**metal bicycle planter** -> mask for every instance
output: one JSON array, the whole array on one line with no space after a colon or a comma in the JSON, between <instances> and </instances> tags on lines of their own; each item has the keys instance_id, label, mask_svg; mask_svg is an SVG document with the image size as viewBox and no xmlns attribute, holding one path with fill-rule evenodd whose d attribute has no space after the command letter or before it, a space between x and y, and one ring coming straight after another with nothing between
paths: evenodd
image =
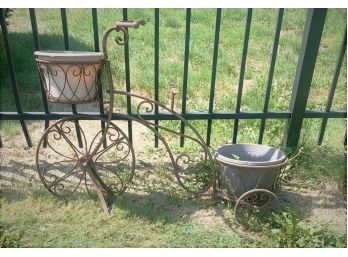
<instances>
[{"instance_id":1,"label":"metal bicycle planter","mask_svg":"<svg viewBox=\"0 0 348 257\"><path fill-rule=\"evenodd\" d=\"M155 133L162 142L169 156L177 181L187 192L198 195L205 192L215 184L215 177L213 160L208 148L200 135L191 124L170 108L160 103L148 98L122 91L114 91L110 62L107 51L107 41L111 32L123 32L123 37L117 36L115 41L119 45L124 45L128 43L128 28L137 28L146 23L142 20L117 22L115 27L110 28L105 31L102 41L102 53L70 52L35 52L38 69L49 102L69 104L77 104L97 101L98 86L103 70L106 72L108 88L107 92L109 96L106 102L108 110L107 118L102 118L97 116L81 115L61 119L49 126L40 139L36 153L36 163L39 176L42 182L49 192L57 196L68 196L76 191L83 184L89 193L92 186L97 193L104 213L109 214L109 209L104 196L113 197L123 193L131 182L135 171L135 153L131 142L124 132L111 120L116 116L142 124ZM204 164L192 173L188 167L198 160L190 157L187 153L175 156L167 142L158 129L193 141L201 149L199 162ZM170 113L192 130L194 136L185 135L143 119L141 114L143 109L148 114L156 108L161 108L165 111ZM137 105L137 112L132 115L114 112L114 95L135 100ZM78 121L83 119L100 121L106 123L105 128L91 136L92 140L88 140L87 131ZM64 151L58 149L57 144L67 144ZM76 145L76 139L79 135L82 144ZM74 127L79 133L74 134Z\"/></svg>"},{"instance_id":2,"label":"metal bicycle planter","mask_svg":"<svg viewBox=\"0 0 348 257\"><path fill-rule=\"evenodd\" d=\"M288 162L297 156L297 155L290 159L281 150L271 147L263 145L245 144L233 144L221 146L217 150L215 156L216 161L219 167L219 180L220 190L217 195L228 201L235 202L234 215L237 222L245 227L249 227L252 220L259 213L263 211L278 207L278 199L275 193L279 188L281 184L282 168L286 166Z\"/></svg>"}]
</instances>

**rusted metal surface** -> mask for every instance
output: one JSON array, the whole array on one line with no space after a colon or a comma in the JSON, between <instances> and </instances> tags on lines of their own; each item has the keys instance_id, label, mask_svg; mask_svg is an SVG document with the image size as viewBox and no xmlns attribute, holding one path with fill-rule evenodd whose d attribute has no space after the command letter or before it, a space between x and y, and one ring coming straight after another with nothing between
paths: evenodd
<instances>
[{"instance_id":1,"label":"rusted metal surface","mask_svg":"<svg viewBox=\"0 0 348 257\"><path fill-rule=\"evenodd\" d=\"M176 94L177 95L179 94L179 92L176 85L172 85L170 89L171 93L171 109L173 112L174 108Z\"/></svg>"}]
</instances>

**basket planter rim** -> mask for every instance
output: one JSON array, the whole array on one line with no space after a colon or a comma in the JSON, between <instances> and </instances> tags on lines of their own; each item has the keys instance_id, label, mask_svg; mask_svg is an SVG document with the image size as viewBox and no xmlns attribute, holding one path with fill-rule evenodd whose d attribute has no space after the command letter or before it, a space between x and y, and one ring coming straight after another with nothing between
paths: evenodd
<instances>
[{"instance_id":1,"label":"basket planter rim","mask_svg":"<svg viewBox=\"0 0 348 257\"><path fill-rule=\"evenodd\" d=\"M88 99L84 100L65 100L57 99L53 97L48 95L47 98L47 100L48 102L56 104L56 103L63 104L82 104L93 103L97 101L98 100L98 96L96 93L96 95Z\"/></svg>"},{"instance_id":2,"label":"basket planter rim","mask_svg":"<svg viewBox=\"0 0 348 257\"><path fill-rule=\"evenodd\" d=\"M283 166L287 163L288 159L285 153L279 149L271 146L266 145L254 144L243 143L239 144L225 144L218 147L215 152L215 158L218 162L233 166L251 168L256 168L277 167ZM219 150L223 148L236 146L238 145L247 146L257 148L267 148L276 150L280 152L280 153L284 155L280 158L276 160L270 161L248 161L238 160L231 158L225 156L220 153L219 154Z\"/></svg>"},{"instance_id":3,"label":"basket planter rim","mask_svg":"<svg viewBox=\"0 0 348 257\"><path fill-rule=\"evenodd\" d=\"M103 58L103 53L101 52L79 51L53 51L49 50L51 51L35 51L34 54L37 59L45 61L50 61L55 62L53 61L62 62L73 62L77 63L82 62L100 62Z\"/></svg>"}]
</instances>

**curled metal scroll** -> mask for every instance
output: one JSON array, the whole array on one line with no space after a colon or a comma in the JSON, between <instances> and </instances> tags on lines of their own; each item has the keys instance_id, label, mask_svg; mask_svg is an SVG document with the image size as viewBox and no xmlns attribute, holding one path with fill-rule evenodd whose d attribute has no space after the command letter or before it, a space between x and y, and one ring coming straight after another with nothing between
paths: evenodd
<instances>
[{"instance_id":1,"label":"curled metal scroll","mask_svg":"<svg viewBox=\"0 0 348 257\"><path fill-rule=\"evenodd\" d=\"M119 36L118 35L115 39L115 42L119 45L126 45L128 43L129 37L127 29L120 27L117 26L115 30L116 31L118 32L121 31L123 32L123 38Z\"/></svg>"},{"instance_id":2,"label":"curled metal scroll","mask_svg":"<svg viewBox=\"0 0 348 257\"><path fill-rule=\"evenodd\" d=\"M117 27L112 27L106 30L103 35L102 44L102 49L105 61L106 60L108 59L107 44L107 40L109 36L110 33L114 31L116 32L120 32L120 30L123 34L123 38L119 36L116 36L115 39L116 44L120 45L122 46L127 44L128 42L129 37L127 29L120 27L119 27L115 26Z\"/></svg>"}]
</instances>

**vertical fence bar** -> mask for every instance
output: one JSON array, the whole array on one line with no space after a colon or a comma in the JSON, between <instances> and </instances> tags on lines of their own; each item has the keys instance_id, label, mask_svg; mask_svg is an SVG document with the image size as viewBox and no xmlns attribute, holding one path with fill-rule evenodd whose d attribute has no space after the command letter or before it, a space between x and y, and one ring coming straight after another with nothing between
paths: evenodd
<instances>
[{"instance_id":1,"label":"vertical fence bar","mask_svg":"<svg viewBox=\"0 0 348 257\"><path fill-rule=\"evenodd\" d=\"M29 12L31 21L32 33L33 33L34 47L37 52L40 49L39 38L37 25L35 9L33 8L29 8Z\"/></svg>"},{"instance_id":2,"label":"vertical fence bar","mask_svg":"<svg viewBox=\"0 0 348 257\"><path fill-rule=\"evenodd\" d=\"M241 66L240 71L239 83L237 97L236 109L236 113L240 112L242 96L244 77L246 62L248 46L251 23L252 15L252 10L250 7L248 10L246 23L246 27L245 32L243 49ZM238 127L239 119L235 119L234 123L233 138L233 143L236 143L237 141Z\"/></svg>"},{"instance_id":3,"label":"vertical fence bar","mask_svg":"<svg viewBox=\"0 0 348 257\"><path fill-rule=\"evenodd\" d=\"M154 45L155 43L154 50L154 59L155 57L154 64L154 77L155 75L154 84L155 88L154 91L154 95L155 101L159 101L159 10L157 7L155 10L155 38ZM158 147L158 137L159 136L155 135L155 147ZM155 114L158 114L158 107L159 106L155 105ZM159 121L155 119L155 124L159 126ZM157 133L158 131L158 127L156 127L155 129Z\"/></svg>"},{"instance_id":4,"label":"vertical fence bar","mask_svg":"<svg viewBox=\"0 0 348 257\"><path fill-rule=\"evenodd\" d=\"M70 50L68 34L67 17L66 13L66 9L65 8L61 8L61 15L62 25L64 40L65 50Z\"/></svg>"},{"instance_id":5,"label":"vertical fence bar","mask_svg":"<svg viewBox=\"0 0 348 257\"><path fill-rule=\"evenodd\" d=\"M273 77L276 60L279 42L281 28L283 17L284 9L280 8L278 12L278 16L275 33L273 47L272 55L271 60L269 73L266 91L265 95L263 113L267 113L268 112L268 108L270 96ZM262 144L264 134L266 119L262 117L261 123L258 144Z\"/></svg>"},{"instance_id":6,"label":"vertical fence bar","mask_svg":"<svg viewBox=\"0 0 348 257\"><path fill-rule=\"evenodd\" d=\"M211 113L213 112L214 102L215 85L216 79L217 61L218 57L219 39L220 32L221 16L221 8L218 8L216 12L215 36L214 43L213 57L212 68L211 85L210 89L209 106L208 112ZM210 118L209 117L207 127L207 132L206 143L209 147L210 145L211 133L212 119Z\"/></svg>"},{"instance_id":7,"label":"vertical fence bar","mask_svg":"<svg viewBox=\"0 0 348 257\"><path fill-rule=\"evenodd\" d=\"M308 12L299 56L290 104L289 109L291 113L291 117L288 122L287 127L287 132L284 139L284 145L291 147L297 147L299 140L302 124L309 94L310 88L318 52L322 33L326 17L327 9L309 9Z\"/></svg>"},{"instance_id":8,"label":"vertical fence bar","mask_svg":"<svg viewBox=\"0 0 348 257\"><path fill-rule=\"evenodd\" d=\"M328 112L330 111L332 104L336 88L340 72L344 57L346 49L347 41L347 28L346 26L344 33L343 39L341 44L340 53L337 60L333 78L331 86L328 97L325 111ZM319 135L317 144L321 146L324 135L328 119L329 118L323 118Z\"/></svg>"},{"instance_id":9,"label":"vertical fence bar","mask_svg":"<svg viewBox=\"0 0 348 257\"><path fill-rule=\"evenodd\" d=\"M92 14L93 28L94 44L94 48L95 52L99 52L100 50L99 44L98 25L97 9L96 8L92 8ZM98 92L99 104L99 108L100 114L104 115L103 95L102 88L103 90L103 86L101 80L99 80L98 85ZM104 132L105 128L105 122L103 121L101 121L101 127L102 133ZM103 144L104 149L107 145L106 140L104 140L103 143Z\"/></svg>"},{"instance_id":10,"label":"vertical fence bar","mask_svg":"<svg viewBox=\"0 0 348 257\"><path fill-rule=\"evenodd\" d=\"M66 10L65 8L61 8L61 16L63 31L64 40L65 50L70 50L68 32L67 19ZM79 146L81 148L83 147L80 129L79 127L78 120L75 120L75 127L77 135ZM76 104L72 104L72 110L73 114L77 114Z\"/></svg>"},{"instance_id":11,"label":"vertical fence bar","mask_svg":"<svg viewBox=\"0 0 348 257\"><path fill-rule=\"evenodd\" d=\"M130 92L130 72L129 53L129 44L125 44L124 47L125 68L126 87L126 91L129 92ZM130 120L128 120L128 135L131 142L133 142L132 137L132 121ZM132 111L131 108L131 100L130 96L127 96L126 100L127 106L127 114L129 114L130 115ZM128 13L127 8L123 8L123 20L127 21L128 19Z\"/></svg>"},{"instance_id":12,"label":"vertical fence bar","mask_svg":"<svg viewBox=\"0 0 348 257\"><path fill-rule=\"evenodd\" d=\"M31 22L33 36L34 44L35 51L36 51L40 50L39 37L37 23L36 17L35 10L34 8L30 8L29 10ZM48 104L44 87L41 77L42 76L39 76L41 92L43 101L43 105L45 114L49 114L49 111ZM47 137L44 138L43 147L46 148L47 146ZM49 120L45 120L45 130L48 128L49 124Z\"/></svg>"},{"instance_id":13,"label":"vertical fence bar","mask_svg":"<svg viewBox=\"0 0 348 257\"><path fill-rule=\"evenodd\" d=\"M186 113L186 107L187 93L188 73L189 55L190 35L191 14L191 9L189 8L187 9L186 10L186 28L185 43L184 64L183 86L182 97L182 108L181 113L184 114ZM181 128L180 133L183 134L185 133L185 123L181 121ZM184 138L182 135L180 138L180 147L184 147Z\"/></svg>"},{"instance_id":14,"label":"vertical fence bar","mask_svg":"<svg viewBox=\"0 0 348 257\"><path fill-rule=\"evenodd\" d=\"M22 114L22 109L19 97L18 90L18 85L16 79L15 70L13 62L11 50L8 37L7 25L5 19L3 12L3 9L0 9L0 21L3 39L5 50L8 66L10 78L11 78L11 83L15 100L15 104L17 112L17 113ZM23 119L20 119L20 122L28 147L32 147L32 144L30 136L27 128L25 123Z\"/></svg>"}]
</instances>

